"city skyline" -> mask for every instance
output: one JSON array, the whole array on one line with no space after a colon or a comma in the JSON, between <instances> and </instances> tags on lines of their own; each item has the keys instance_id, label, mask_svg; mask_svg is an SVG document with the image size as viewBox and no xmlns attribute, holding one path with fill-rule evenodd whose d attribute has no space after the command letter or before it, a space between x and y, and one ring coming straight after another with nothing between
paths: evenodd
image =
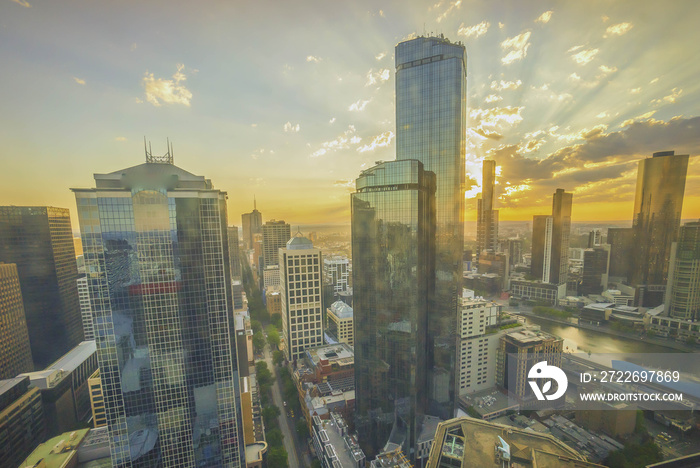
<instances>
[{"instance_id":1,"label":"city skyline","mask_svg":"<svg viewBox=\"0 0 700 468\"><path fill-rule=\"evenodd\" d=\"M483 158L495 159L499 167L496 188L501 221L525 220L548 211L549 195L559 186L576 195L572 221L632 220L636 163L656 151L675 150L677 154L691 154L682 219L700 218L700 174L697 107L700 89L692 80L700 68L691 58L699 38L693 21L700 6L690 1L671 9L653 2L589 2L585 4L489 5L472 2L441 2L431 5L395 3L322 6L265 4L233 5L218 2L167 10L158 2L123 9L79 2L66 6L37 1L14 0L0 4L0 58L9 71L0 81L0 97L4 105L2 138L6 155L0 193L6 204L68 206L77 231L76 209L68 187L90 184L95 166L111 170L132 165L145 136L153 142L153 154L166 153L165 137L174 138L175 163L217 176L217 187L229 193L229 219L237 224L241 214L250 211L254 194L266 219L286 219L295 224L349 224L351 186L358 172L381 160L396 159L393 47L403 39L432 32L466 44L468 60L467 187L465 220L474 221Z\"/></svg>"}]
</instances>

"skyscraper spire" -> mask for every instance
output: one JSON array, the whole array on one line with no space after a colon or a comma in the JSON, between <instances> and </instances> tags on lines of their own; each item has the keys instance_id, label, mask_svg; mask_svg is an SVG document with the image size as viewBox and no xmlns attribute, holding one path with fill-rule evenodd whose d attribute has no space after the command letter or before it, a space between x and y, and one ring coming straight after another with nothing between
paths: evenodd
<instances>
[{"instance_id":1,"label":"skyscraper spire","mask_svg":"<svg viewBox=\"0 0 700 468\"><path fill-rule=\"evenodd\" d=\"M254 194L254 210L257 210L256 202L256 198Z\"/></svg>"}]
</instances>

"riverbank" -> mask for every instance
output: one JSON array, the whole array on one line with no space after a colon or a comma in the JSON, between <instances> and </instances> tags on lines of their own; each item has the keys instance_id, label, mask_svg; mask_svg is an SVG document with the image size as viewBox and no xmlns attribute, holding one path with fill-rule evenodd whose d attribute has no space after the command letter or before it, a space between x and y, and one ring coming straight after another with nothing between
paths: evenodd
<instances>
[{"instance_id":1,"label":"riverbank","mask_svg":"<svg viewBox=\"0 0 700 468\"><path fill-rule=\"evenodd\" d=\"M579 324L579 323L552 317L542 316L523 310L510 310L507 312L512 314L544 321L560 325L574 327L584 330L596 332L643 343L647 343L677 351L691 353L696 353L699 351L697 347L688 345L684 343L657 337L649 337L645 336L642 338L638 333L628 333L615 330L609 328L586 324Z\"/></svg>"}]
</instances>

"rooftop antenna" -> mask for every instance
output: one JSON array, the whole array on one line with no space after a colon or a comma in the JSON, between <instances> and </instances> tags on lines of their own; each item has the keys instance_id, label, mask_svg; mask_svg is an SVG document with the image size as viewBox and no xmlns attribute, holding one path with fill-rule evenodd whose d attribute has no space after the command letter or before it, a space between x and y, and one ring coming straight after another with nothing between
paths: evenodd
<instances>
[{"instance_id":1,"label":"rooftop antenna","mask_svg":"<svg viewBox=\"0 0 700 468\"><path fill-rule=\"evenodd\" d=\"M255 194L254 197L254 211L257 210L256 199Z\"/></svg>"}]
</instances>

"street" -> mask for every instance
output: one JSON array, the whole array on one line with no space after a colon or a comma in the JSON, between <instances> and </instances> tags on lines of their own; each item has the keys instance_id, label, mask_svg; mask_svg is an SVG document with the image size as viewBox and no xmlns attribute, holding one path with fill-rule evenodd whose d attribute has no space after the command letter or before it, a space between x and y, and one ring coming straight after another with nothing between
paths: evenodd
<instances>
[{"instance_id":1,"label":"street","mask_svg":"<svg viewBox=\"0 0 700 468\"><path fill-rule=\"evenodd\" d=\"M269 345L266 342L264 350L265 361L274 377L274 383L271 387L274 405L280 409L280 414L278 417L278 423L284 437L283 443L288 455L288 460L289 468L301 468L299 461L297 452L294 441L293 432L294 428L290 427L290 423L286 413L286 409L283 404L280 387L279 378L277 370L272 361Z\"/></svg>"}]
</instances>

